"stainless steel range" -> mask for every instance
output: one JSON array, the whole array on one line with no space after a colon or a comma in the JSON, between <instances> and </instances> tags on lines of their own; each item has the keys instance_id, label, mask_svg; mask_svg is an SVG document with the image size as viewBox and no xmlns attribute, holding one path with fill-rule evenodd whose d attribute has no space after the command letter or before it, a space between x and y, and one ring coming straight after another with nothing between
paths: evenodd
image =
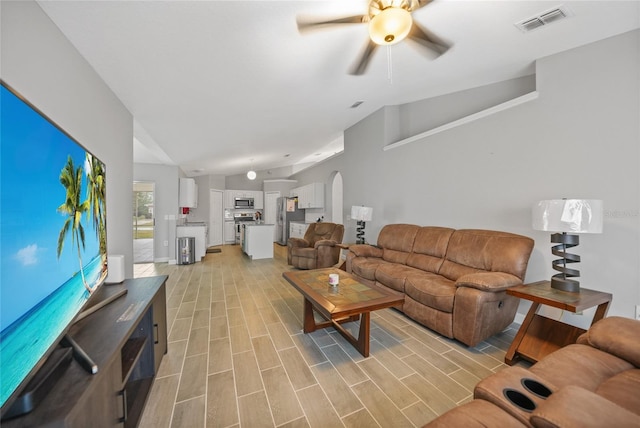
<instances>
[{"instance_id":1,"label":"stainless steel range","mask_svg":"<svg viewBox=\"0 0 640 428\"><path fill-rule=\"evenodd\" d=\"M255 212L238 212L234 214L235 230L235 244L241 244L242 234L243 230L242 229L242 224L255 224Z\"/></svg>"}]
</instances>

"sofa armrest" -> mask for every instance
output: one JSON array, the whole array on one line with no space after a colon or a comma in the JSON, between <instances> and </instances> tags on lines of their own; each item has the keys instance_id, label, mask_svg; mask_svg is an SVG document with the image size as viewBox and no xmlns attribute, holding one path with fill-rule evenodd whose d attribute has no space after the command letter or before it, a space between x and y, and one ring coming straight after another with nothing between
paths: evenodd
<instances>
[{"instance_id":1,"label":"sofa armrest","mask_svg":"<svg viewBox=\"0 0 640 428\"><path fill-rule=\"evenodd\" d=\"M562 388L550 396L535 409L530 418L530 422L537 428L582 427L621 427L640 426L640 416L625 409L595 393L579 387L571 385Z\"/></svg>"},{"instance_id":2,"label":"sofa armrest","mask_svg":"<svg viewBox=\"0 0 640 428\"><path fill-rule=\"evenodd\" d=\"M353 254L359 257L375 257L382 258L383 254L383 249L379 247L367 244L356 244L349 246L349 251L355 253Z\"/></svg>"},{"instance_id":3,"label":"sofa armrest","mask_svg":"<svg viewBox=\"0 0 640 428\"><path fill-rule=\"evenodd\" d=\"M640 321L627 318L612 316L601 320L592 325L587 332L580 336L579 343L588 345L623 359L629 362L635 366L640 367L640 331Z\"/></svg>"},{"instance_id":4,"label":"sofa armrest","mask_svg":"<svg viewBox=\"0 0 640 428\"><path fill-rule=\"evenodd\" d=\"M322 246L327 247L335 247L338 243L334 240L330 240L324 239L322 240L316 241L315 245L314 243L314 248L316 248L316 249Z\"/></svg>"},{"instance_id":5,"label":"sofa armrest","mask_svg":"<svg viewBox=\"0 0 640 428\"><path fill-rule=\"evenodd\" d=\"M514 275L502 272L480 272L461 276L456 282L456 286L461 287L469 287L478 289L484 291L496 292L505 290L511 287L522 284L522 280Z\"/></svg>"},{"instance_id":6,"label":"sofa armrest","mask_svg":"<svg viewBox=\"0 0 640 428\"><path fill-rule=\"evenodd\" d=\"M300 238L289 238L288 241L288 245L291 247L310 247L309 242L304 239Z\"/></svg>"}]
</instances>

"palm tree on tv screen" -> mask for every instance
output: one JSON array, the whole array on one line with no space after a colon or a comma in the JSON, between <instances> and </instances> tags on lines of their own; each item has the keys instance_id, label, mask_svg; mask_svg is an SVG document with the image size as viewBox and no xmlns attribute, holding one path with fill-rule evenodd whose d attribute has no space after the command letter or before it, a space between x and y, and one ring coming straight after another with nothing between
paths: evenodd
<instances>
[{"instance_id":1,"label":"palm tree on tv screen","mask_svg":"<svg viewBox=\"0 0 640 428\"><path fill-rule=\"evenodd\" d=\"M105 219L106 213L106 202L105 198L106 192L106 180L104 166L99 160L89 153L86 153L86 160L88 165L87 172L88 187L87 188L87 197L89 208L87 215L93 217L93 226L99 241L100 251L101 256L105 259L107 251L106 246L106 223Z\"/></svg>"},{"instance_id":2,"label":"palm tree on tv screen","mask_svg":"<svg viewBox=\"0 0 640 428\"><path fill-rule=\"evenodd\" d=\"M80 202L81 189L82 183L82 167L75 168L72 157L68 156L67 162L60 174L60 182L66 190L65 202L56 210L61 213L67 216L58 238L57 251L58 259L62 252L66 235L70 234L72 239L72 243L76 245L83 284L89 293L93 293L93 288L88 285L84 273L81 252L81 245L84 250L85 244L85 233L81 221L83 213L89 210L89 205L88 201Z\"/></svg>"}]
</instances>

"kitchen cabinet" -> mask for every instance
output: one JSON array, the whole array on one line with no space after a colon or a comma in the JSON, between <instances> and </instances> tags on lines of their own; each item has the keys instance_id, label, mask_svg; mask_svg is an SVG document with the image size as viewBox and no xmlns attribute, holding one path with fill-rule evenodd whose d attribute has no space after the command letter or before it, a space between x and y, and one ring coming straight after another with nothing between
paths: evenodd
<instances>
[{"instance_id":1,"label":"kitchen cabinet","mask_svg":"<svg viewBox=\"0 0 640 428\"><path fill-rule=\"evenodd\" d=\"M275 225L271 224L253 224L249 225L244 225L244 229L242 243L242 250L253 260L258 259L273 258L273 243L274 229Z\"/></svg>"},{"instance_id":2,"label":"kitchen cabinet","mask_svg":"<svg viewBox=\"0 0 640 428\"><path fill-rule=\"evenodd\" d=\"M259 210L265 209L264 208L264 192L262 191L254 191L254 209Z\"/></svg>"},{"instance_id":3,"label":"kitchen cabinet","mask_svg":"<svg viewBox=\"0 0 640 428\"><path fill-rule=\"evenodd\" d=\"M226 244L234 244L235 242L236 237L235 228L235 222L231 221L225 221L224 226L224 240Z\"/></svg>"},{"instance_id":4,"label":"kitchen cabinet","mask_svg":"<svg viewBox=\"0 0 640 428\"><path fill-rule=\"evenodd\" d=\"M197 186L193 178L180 178L179 191L179 207L197 208L197 197L198 193Z\"/></svg>"},{"instance_id":5,"label":"kitchen cabinet","mask_svg":"<svg viewBox=\"0 0 640 428\"><path fill-rule=\"evenodd\" d=\"M233 190L225 190L224 193L224 208L227 209L235 209L234 205L235 191Z\"/></svg>"},{"instance_id":6,"label":"kitchen cabinet","mask_svg":"<svg viewBox=\"0 0 640 428\"><path fill-rule=\"evenodd\" d=\"M306 232L310 224L302 222L291 221L289 225L289 237L292 238L298 238L303 239Z\"/></svg>"},{"instance_id":7,"label":"kitchen cabinet","mask_svg":"<svg viewBox=\"0 0 640 428\"><path fill-rule=\"evenodd\" d=\"M313 183L297 188L295 188L290 191L290 196L298 196L298 207L302 209L315 208L324 208L324 183Z\"/></svg>"},{"instance_id":8,"label":"kitchen cabinet","mask_svg":"<svg viewBox=\"0 0 640 428\"><path fill-rule=\"evenodd\" d=\"M202 260L206 253L207 237L206 225L195 225L183 225L177 226L176 237L195 237L195 261L198 262Z\"/></svg>"}]
</instances>

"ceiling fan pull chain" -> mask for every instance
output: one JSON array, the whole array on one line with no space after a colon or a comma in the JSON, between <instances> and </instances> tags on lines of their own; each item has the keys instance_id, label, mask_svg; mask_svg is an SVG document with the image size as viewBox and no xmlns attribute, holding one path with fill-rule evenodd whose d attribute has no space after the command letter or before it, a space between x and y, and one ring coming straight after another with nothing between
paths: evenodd
<instances>
[{"instance_id":1,"label":"ceiling fan pull chain","mask_svg":"<svg viewBox=\"0 0 640 428\"><path fill-rule=\"evenodd\" d=\"M388 67L388 80L390 84L393 84L392 67L391 47L390 45L387 45L387 49Z\"/></svg>"}]
</instances>

